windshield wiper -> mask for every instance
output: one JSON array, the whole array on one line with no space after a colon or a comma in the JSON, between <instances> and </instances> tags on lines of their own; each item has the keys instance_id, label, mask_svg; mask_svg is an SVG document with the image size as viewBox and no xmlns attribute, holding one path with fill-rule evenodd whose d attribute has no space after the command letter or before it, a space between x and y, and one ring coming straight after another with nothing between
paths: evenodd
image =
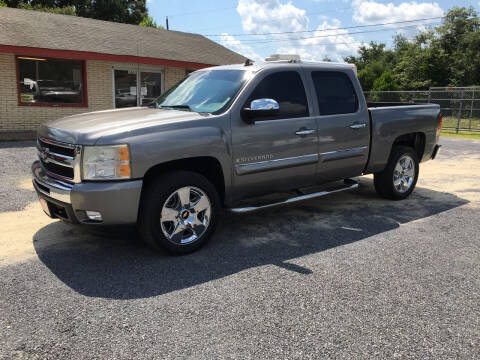
<instances>
[{"instance_id":1,"label":"windshield wiper","mask_svg":"<svg viewBox=\"0 0 480 360\"><path fill-rule=\"evenodd\" d=\"M189 105L183 104L180 104L176 105L160 105L159 108L165 108L176 109L183 110L192 111L192 110Z\"/></svg>"}]
</instances>

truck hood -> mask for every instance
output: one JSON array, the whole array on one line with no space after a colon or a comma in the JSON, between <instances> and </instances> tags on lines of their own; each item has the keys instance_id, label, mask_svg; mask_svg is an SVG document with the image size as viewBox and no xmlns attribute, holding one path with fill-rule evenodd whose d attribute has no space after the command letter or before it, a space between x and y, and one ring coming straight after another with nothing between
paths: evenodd
<instances>
[{"instance_id":1,"label":"truck hood","mask_svg":"<svg viewBox=\"0 0 480 360\"><path fill-rule=\"evenodd\" d=\"M117 109L86 113L70 116L47 122L39 127L38 135L59 141L73 144L90 145L94 145L102 136L111 136L117 134L122 134L136 130L152 127L173 125L181 122L194 120L207 115L203 115L193 112L164 109L159 109L144 107L137 107L133 108Z\"/></svg>"}]
</instances>

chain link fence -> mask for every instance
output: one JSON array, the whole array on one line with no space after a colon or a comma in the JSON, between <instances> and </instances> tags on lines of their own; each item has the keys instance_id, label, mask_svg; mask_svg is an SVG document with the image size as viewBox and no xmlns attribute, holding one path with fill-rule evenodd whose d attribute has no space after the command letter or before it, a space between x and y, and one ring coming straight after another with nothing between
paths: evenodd
<instances>
[{"instance_id":1,"label":"chain link fence","mask_svg":"<svg viewBox=\"0 0 480 360\"><path fill-rule=\"evenodd\" d=\"M433 87L428 90L422 91L369 91L364 93L368 102L397 102L420 103L430 103L439 104L443 118L442 129L458 132L473 132L480 133L480 87Z\"/></svg>"}]
</instances>

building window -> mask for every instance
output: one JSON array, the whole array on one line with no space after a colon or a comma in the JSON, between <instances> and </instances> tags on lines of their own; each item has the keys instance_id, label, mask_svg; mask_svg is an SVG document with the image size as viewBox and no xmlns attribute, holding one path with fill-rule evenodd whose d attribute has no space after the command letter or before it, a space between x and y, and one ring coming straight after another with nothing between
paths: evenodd
<instances>
[{"instance_id":1,"label":"building window","mask_svg":"<svg viewBox=\"0 0 480 360\"><path fill-rule=\"evenodd\" d=\"M17 67L19 90L19 101L20 105L40 105L63 106L87 106L86 101L85 78L85 62L81 61L57 59L28 57L17 56Z\"/></svg>"}]
</instances>

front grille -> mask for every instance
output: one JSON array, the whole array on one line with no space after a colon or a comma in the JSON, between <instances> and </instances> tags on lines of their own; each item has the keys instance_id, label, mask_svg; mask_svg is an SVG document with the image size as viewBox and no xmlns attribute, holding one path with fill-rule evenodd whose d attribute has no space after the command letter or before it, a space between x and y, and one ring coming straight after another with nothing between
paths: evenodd
<instances>
[{"instance_id":1,"label":"front grille","mask_svg":"<svg viewBox=\"0 0 480 360\"><path fill-rule=\"evenodd\" d=\"M37 138L37 145L38 155L42 166L48 175L69 182L79 182L79 174L75 174L75 170L79 167L77 165L78 161L79 147L75 145L64 143L49 139L43 138Z\"/></svg>"},{"instance_id":2,"label":"front grille","mask_svg":"<svg viewBox=\"0 0 480 360\"><path fill-rule=\"evenodd\" d=\"M58 142L54 142L50 140L38 138L38 142L41 148L47 148L52 152L71 157L75 157L75 147L70 145L66 144L67 147L63 146L60 146Z\"/></svg>"},{"instance_id":3,"label":"front grille","mask_svg":"<svg viewBox=\"0 0 480 360\"><path fill-rule=\"evenodd\" d=\"M41 159L41 162L43 166L48 172L68 178L73 180L74 176L74 169L69 167L64 166L49 162L46 162Z\"/></svg>"}]
</instances>

